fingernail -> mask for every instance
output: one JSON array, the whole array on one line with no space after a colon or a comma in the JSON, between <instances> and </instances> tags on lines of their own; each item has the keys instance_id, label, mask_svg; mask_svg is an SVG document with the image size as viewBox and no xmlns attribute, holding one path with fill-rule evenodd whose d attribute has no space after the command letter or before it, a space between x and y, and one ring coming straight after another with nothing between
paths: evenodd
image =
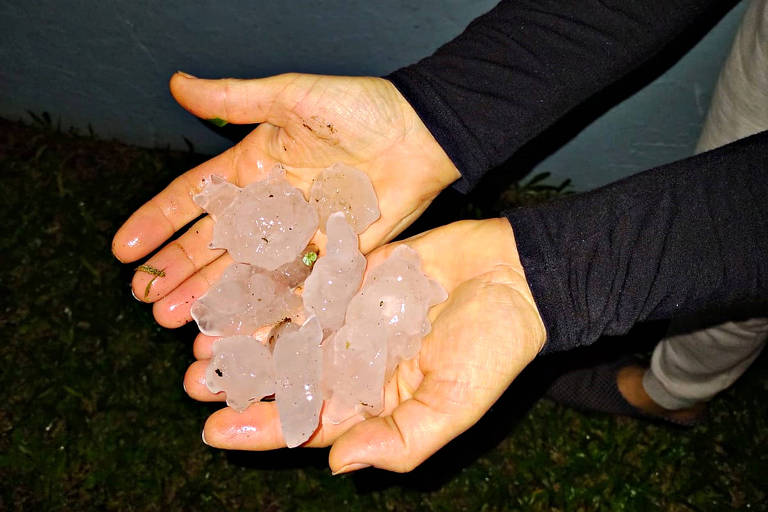
<instances>
[{"instance_id":1,"label":"fingernail","mask_svg":"<svg viewBox=\"0 0 768 512\"><path fill-rule=\"evenodd\" d=\"M372 465L365 463L352 463L346 465L342 467L338 470L332 473L332 475L337 475L355 471L366 468Z\"/></svg>"},{"instance_id":2,"label":"fingernail","mask_svg":"<svg viewBox=\"0 0 768 512\"><path fill-rule=\"evenodd\" d=\"M210 446L207 442L205 436L205 434L204 429L201 434L202 441L205 445Z\"/></svg>"},{"instance_id":3,"label":"fingernail","mask_svg":"<svg viewBox=\"0 0 768 512\"><path fill-rule=\"evenodd\" d=\"M177 74L179 74L186 78L193 79L194 79L198 78L190 74L180 70L179 71L178 69Z\"/></svg>"},{"instance_id":4,"label":"fingernail","mask_svg":"<svg viewBox=\"0 0 768 512\"><path fill-rule=\"evenodd\" d=\"M227 121L217 117L216 118L208 119L207 121L214 125L218 127L222 127L228 124L228 122Z\"/></svg>"},{"instance_id":5,"label":"fingernail","mask_svg":"<svg viewBox=\"0 0 768 512\"><path fill-rule=\"evenodd\" d=\"M188 394L186 384L184 378L182 381L182 384L184 392ZM204 441L204 438L203 439Z\"/></svg>"},{"instance_id":6,"label":"fingernail","mask_svg":"<svg viewBox=\"0 0 768 512\"><path fill-rule=\"evenodd\" d=\"M134 291L132 285L130 289L130 290L133 297L136 301L142 302L136 295Z\"/></svg>"}]
</instances>

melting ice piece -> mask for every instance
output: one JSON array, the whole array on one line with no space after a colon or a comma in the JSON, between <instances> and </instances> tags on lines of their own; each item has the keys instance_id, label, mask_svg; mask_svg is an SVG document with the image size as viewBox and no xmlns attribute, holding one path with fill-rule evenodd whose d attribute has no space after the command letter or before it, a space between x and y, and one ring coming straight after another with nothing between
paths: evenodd
<instances>
[{"instance_id":1,"label":"melting ice piece","mask_svg":"<svg viewBox=\"0 0 768 512\"><path fill-rule=\"evenodd\" d=\"M429 278L422 272L418 253L406 245L401 245L396 248L388 259L370 271L360 292L350 301L346 314L346 325L367 325L386 332L388 360L386 367L386 377L389 378L400 360L411 358L418 354L421 344L421 339L431 331L431 325L427 316L430 307L447 299L447 293L437 281Z\"/></svg>"},{"instance_id":2,"label":"melting ice piece","mask_svg":"<svg viewBox=\"0 0 768 512\"><path fill-rule=\"evenodd\" d=\"M229 198L230 191L216 189L208 192L208 187L224 187L221 183L211 183L196 198L203 196L199 203L223 208L215 214L215 223L211 248L225 248L236 262L253 264L271 271L291 261L304 249L316 230L318 223L316 210L304 199L302 192L285 181L285 170L278 163L265 179L252 183L238 192L227 208L222 207ZM219 201L219 195L225 196Z\"/></svg>"},{"instance_id":3,"label":"melting ice piece","mask_svg":"<svg viewBox=\"0 0 768 512\"><path fill-rule=\"evenodd\" d=\"M385 380L387 341L385 332L369 324L360 324L353 326L345 325L330 338L323 343L323 374L322 387L324 396L330 399L335 405L333 409L326 412L325 416L333 423L340 423L356 412L362 412L372 415L378 415L383 409L383 391Z\"/></svg>"},{"instance_id":4,"label":"melting ice piece","mask_svg":"<svg viewBox=\"0 0 768 512\"><path fill-rule=\"evenodd\" d=\"M247 408L251 402L256 401L275 392L275 372L271 353L261 342L250 336L239 335L216 340L213 345L213 356L209 363L206 373L206 384L209 390L214 393L225 391L227 405L241 412Z\"/></svg>"},{"instance_id":5,"label":"melting ice piece","mask_svg":"<svg viewBox=\"0 0 768 512\"><path fill-rule=\"evenodd\" d=\"M404 244L395 249L389 258L369 272L361 291L352 298L347 309L344 326L323 344L323 393L329 401L324 415L331 423L338 423L359 412L375 415L383 410L383 392L384 384L401 360L413 357L418 353L422 338L432 328L427 317L428 308L448 298L445 291L437 282L422 274L418 253Z\"/></svg>"},{"instance_id":6,"label":"melting ice piece","mask_svg":"<svg viewBox=\"0 0 768 512\"><path fill-rule=\"evenodd\" d=\"M329 216L335 212L340 211L344 213L349 223L357 234L361 233L380 216L377 198L372 184L367 174L353 167L340 163L336 163L323 171L316 177L310 192L310 203L314 204L319 214L320 229L324 230Z\"/></svg>"},{"instance_id":7,"label":"melting ice piece","mask_svg":"<svg viewBox=\"0 0 768 512\"><path fill-rule=\"evenodd\" d=\"M301 299L291 291L286 284L278 281L269 273L260 268L245 264L236 263L229 266L218 281L201 297L192 305L191 314L202 333L212 336L228 336L236 334L250 334L260 327L265 326L295 315L301 310Z\"/></svg>"},{"instance_id":8,"label":"melting ice piece","mask_svg":"<svg viewBox=\"0 0 768 512\"><path fill-rule=\"evenodd\" d=\"M320 374L322 366L322 357L320 345L323 337L322 329L316 317L311 317L298 329L284 330L277 339L273 355L276 377L276 385L275 398L277 403L283 435L289 449L298 446L306 441L317 428L323 400L320 391Z\"/></svg>"},{"instance_id":9,"label":"melting ice piece","mask_svg":"<svg viewBox=\"0 0 768 512\"><path fill-rule=\"evenodd\" d=\"M405 245L400 245L393 252L388 259L370 271L366 278L362 289L350 302L346 315L346 322L351 324L364 323L372 323L394 335L400 334L425 336L432 329L426 314L430 307L447 299L447 293L437 281L429 278L421 271L420 260L417 252Z\"/></svg>"},{"instance_id":10,"label":"melting ice piece","mask_svg":"<svg viewBox=\"0 0 768 512\"><path fill-rule=\"evenodd\" d=\"M294 260L283 265L274 271L277 279L283 282L289 287L293 288L303 283L310 274L317 256L318 249L314 244L310 244ZM310 256L314 254L314 259Z\"/></svg>"},{"instance_id":11,"label":"melting ice piece","mask_svg":"<svg viewBox=\"0 0 768 512\"><path fill-rule=\"evenodd\" d=\"M228 208L237 200L242 189L220 177L216 175L211 175L211 182L204 187L201 192L193 197L193 201L211 215L215 220Z\"/></svg>"},{"instance_id":12,"label":"melting ice piece","mask_svg":"<svg viewBox=\"0 0 768 512\"><path fill-rule=\"evenodd\" d=\"M337 212L328 217L327 228L328 240L326 254L317 260L311 274L306 280L302 297L307 313L316 315L323 329L327 331L335 331L342 326L349 301L359 289L366 263L365 258L358 248L358 238L342 212Z\"/></svg>"}]
</instances>

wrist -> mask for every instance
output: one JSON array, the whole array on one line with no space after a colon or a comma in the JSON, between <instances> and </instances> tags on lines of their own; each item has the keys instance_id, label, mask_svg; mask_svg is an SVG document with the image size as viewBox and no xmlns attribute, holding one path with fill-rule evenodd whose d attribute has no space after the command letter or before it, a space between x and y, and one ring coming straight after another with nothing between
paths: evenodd
<instances>
[{"instance_id":1,"label":"wrist","mask_svg":"<svg viewBox=\"0 0 768 512\"><path fill-rule=\"evenodd\" d=\"M424 123L418 113L389 79L380 79L386 82L390 91L399 106L404 125L405 138L411 146L417 149L421 157L425 159L427 164L424 168L429 170L429 177L434 184L434 188L444 189L454 182L461 178L461 173L445 151Z\"/></svg>"},{"instance_id":2,"label":"wrist","mask_svg":"<svg viewBox=\"0 0 768 512\"><path fill-rule=\"evenodd\" d=\"M528 334L526 338L531 342L534 355L539 353L545 345L547 337L547 331L535 300L518 251L514 230L506 217L488 219L487 223L493 222L493 226L498 234L499 245L502 251L499 257L501 261L500 266L507 270L504 277L505 284L515 290L527 305L525 311L521 311L520 320Z\"/></svg>"}]
</instances>

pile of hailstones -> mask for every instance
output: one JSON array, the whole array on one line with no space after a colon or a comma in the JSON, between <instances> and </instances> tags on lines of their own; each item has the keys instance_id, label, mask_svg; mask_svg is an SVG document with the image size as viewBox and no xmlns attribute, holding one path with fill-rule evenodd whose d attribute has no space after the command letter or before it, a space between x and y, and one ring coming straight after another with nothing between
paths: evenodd
<instances>
[{"instance_id":1,"label":"pile of hailstones","mask_svg":"<svg viewBox=\"0 0 768 512\"><path fill-rule=\"evenodd\" d=\"M216 221L211 248L225 248L235 261L212 287L193 304L191 313L203 334L223 337L213 343L213 355L206 373L206 386L214 393L225 391L228 406L242 412L251 403L274 395L286 444L292 448L308 440L319 424L320 411L325 400L324 420L337 424L356 414L377 415L383 410L383 387L401 361L417 356L422 338L432 329L426 314L431 306L446 299L445 289L422 273L418 253L403 244L397 247L388 259L369 271L363 284L366 260L359 250L358 235L380 216L374 188L365 172L336 163L315 177L308 203L301 191L287 183L283 167L277 164L265 179L240 188L214 175L194 201ZM327 249L318 259L315 246L308 246L319 226L327 235Z\"/></svg>"}]
</instances>

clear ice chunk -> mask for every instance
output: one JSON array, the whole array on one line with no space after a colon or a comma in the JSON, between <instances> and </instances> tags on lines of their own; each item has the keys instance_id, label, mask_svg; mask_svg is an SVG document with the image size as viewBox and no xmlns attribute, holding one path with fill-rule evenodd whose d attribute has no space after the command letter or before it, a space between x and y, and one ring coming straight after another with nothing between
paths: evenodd
<instances>
[{"instance_id":1,"label":"clear ice chunk","mask_svg":"<svg viewBox=\"0 0 768 512\"><path fill-rule=\"evenodd\" d=\"M373 328L370 324L358 324L354 326L345 325L323 343L323 363L322 388L324 396L334 402L334 407L325 412L325 416L333 423L340 423L355 413L364 413L377 416L383 409L383 392L385 381L387 340L385 331Z\"/></svg>"},{"instance_id":2,"label":"clear ice chunk","mask_svg":"<svg viewBox=\"0 0 768 512\"><path fill-rule=\"evenodd\" d=\"M383 387L401 360L412 358L418 354L422 338L432 329L427 314L430 307L446 299L448 294L438 283L422 273L418 252L402 244L394 250L390 257L368 273L362 288L351 300L347 309L344 326L324 342L322 388L329 405L324 413L330 422L338 423L357 413L376 415L383 410Z\"/></svg>"},{"instance_id":3,"label":"clear ice chunk","mask_svg":"<svg viewBox=\"0 0 768 512\"><path fill-rule=\"evenodd\" d=\"M193 201L211 215L215 220L228 208L236 201L239 196L242 189L220 177L216 175L211 175L211 182L206 185L199 194L193 196Z\"/></svg>"},{"instance_id":4,"label":"clear ice chunk","mask_svg":"<svg viewBox=\"0 0 768 512\"><path fill-rule=\"evenodd\" d=\"M367 260L358 249L358 238L342 212L336 212L329 217L327 223L327 243L326 254L317 260L310 276L306 279L302 296L305 309L309 315L315 314L325 332L338 330L344 322L347 306L360 287Z\"/></svg>"},{"instance_id":5,"label":"clear ice chunk","mask_svg":"<svg viewBox=\"0 0 768 512\"><path fill-rule=\"evenodd\" d=\"M273 274L251 265L236 263L229 266L217 282L191 306L191 315L202 333L211 336L229 336L237 334L251 334L259 328L294 316L302 310L302 299L292 292L286 284L275 279Z\"/></svg>"},{"instance_id":6,"label":"clear ice chunk","mask_svg":"<svg viewBox=\"0 0 768 512\"><path fill-rule=\"evenodd\" d=\"M319 215L320 230L324 232L327 220L334 212L340 211L344 213L348 222L357 234L361 233L380 216L377 198L372 184L367 174L353 167L337 162L320 173L315 179L310 192L310 203L316 207Z\"/></svg>"},{"instance_id":7,"label":"clear ice chunk","mask_svg":"<svg viewBox=\"0 0 768 512\"><path fill-rule=\"evenodd\" d=\"M275 373L272 356L268 348L255 338L248 336L239 335L220 339L214 342L212 349L213 354L206 371L206 384L209 390L214 393L224 391L226 395L226 403L232 408L242 412L253 402L275 393Z\"/></svg>"},{"instance_id":8,"label":"clear ice chunk","mask_svg":"<svg viewBox=\"0 0 768 512\"><path fill-rule=\"evenodd\" d=\"M194 199L208 211L212 213L216 210L213 237L210 248L225 248L236 262L247 263L272 270L294 260L307 245L317 229L318 222L316 210L306 201L301 191L285 181L285 171L278 163L265 179L254 182L242 189L230 200L228 184L212 182Z\"/></svg>"},{"instance_id":9,"label":"clear ice chunk","mask_svg":"<svg viewBox=\"0 0 768 512\"><path fill-rule=\"evenodd\" d=\"M418 252L405 245L399 245L386 260L370 271L366 278L361 291L350 301L346 316L346 322L350 324L371 323L387 331L390 337L402 335L423 337L432 329L426 314L430 307L447 299L447 294L440 284L429 278L422 272Z\"/></svg>"},{"instance_id":10,"label":"clear ice chunk","mask_svg":"<svg viewBox=\"0 0 768 512\"><path fill-rule=\"evenodd\" d=\"M320 389L320 376L322 365L321 343L323 336L322 329L317 318L311 317L298 329L284 329L277 339L273 355L276 380L275 399L277 403L283 435L288 448L296 447L308 440L317 427L323 400Z\"/></svg>"}]
</instances>

